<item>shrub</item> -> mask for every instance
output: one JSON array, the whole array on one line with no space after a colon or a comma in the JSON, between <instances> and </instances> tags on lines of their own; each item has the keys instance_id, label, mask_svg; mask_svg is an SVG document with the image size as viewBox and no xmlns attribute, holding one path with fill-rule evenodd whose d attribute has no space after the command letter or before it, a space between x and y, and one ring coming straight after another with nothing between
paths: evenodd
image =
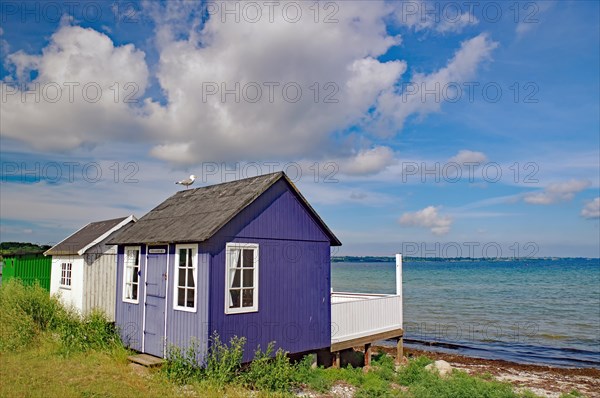
<instances>
[{"instance_id":1,"label":"shrub","mask_svg":"<svg viewBox=\"0 0 600 398\"><path fill-rule=\"evenodd\" d=\"M329 375L329 371L322 367L312 368L312 358L310 355L304 357L296 366L296 368L294 384L299 385L304 385L310 388L311 390L322 393L329 391L331 388L333 383Z\"/></svg>"},{"instance_id":2,"label":"shrub","mask_svg":"<svg viewBox=\"0 0 600 398\"><path fill-rule=\"evenodd\" d=\"M383 379L389 381L393 380L395 376L395 366L394 359L390 356L384 353L377 355L373 357L372 364L373 368L376 369L377 374Z\"/></svg>"},{"instance_id":3,"label":"shrub","mask_svg":"<svg viewBox=\"0 0 600 398\"><path fill-rule=\"evenodd\" d=\"M432 374L417 381L410 386L410 390L415 398L475 398L479 397L492 398L512 398L517 397L510 384L494 381L485 381L461 371L455 371L449 378L443 379L436 375Z\"/></svg>"},{"instance_id":4,"label":"shrub","mask_svg":"<svg viewBox=\"0 0 600 398\"><path fill-rule=\"evenodd\" d=\"M62 305L56 297L50 297L49 293L38 285L26 286L18 279L12 279L0 288L0 340L0 350L18 350L32 343L40 332L56 327L58 320L62 315Z\"/></svg>"},{"instance_id":5,"label":"shrub","mask_svg":"<svg viewBox=\"0 0 600 398\"><path fill-rule=\"evenodd\" d=\"M255 352L254 360L251 363L246 371L243 375L243 380L245 385L256 389L270 391L278 391L283 392L288 391L294 382L296 369L290 362L286 352L279 348L272 359L274 348L274 342L269 343L265 352L261 352L260 345Z\"/></svg>"},{"instance_id":6,"label":"shrub","mask_svg":"<svg viewBox=\"0 0 600 398\"><path fill-rule=\"evenodd\" d=\"M62 353L67 354L77 351L86 351L90 349L104 350L122 346L116 330L103 313L96 310L82 318L74 309L66 309L57 296L50 296L48 292L38 285L24 286L19 279L13 279L0 288L0 322L2 326L0 330L0 350L10 349L14 350L22 348L30 344L44 331L56 332L59 338Z\"/></svg>"},{"instance_id":7,"label":"shrub","mask_svg":"<svg viewBox=\"0 0 600 398\"><path fill-rule=\"evenodd\" d=\"M167 352L166 362L162 369L163 372L169 380L173 381L179 384L185 384L195 379L198 379L201 374L202 367L198 360L199 356L199 350L197 341L193 340L186 349L181 349L180 347L172 345L168 347Z\"/></svg>"},{"instance_id":8,"label":"shrub","mask_svg":"<svg viewBox=\"0 0 600 398\"><path fill-rule=\"evenodd\" d=\"M34 321L21 310L17 307L9 306L0 301L0 352L13 351L17 351L29 345L34 339L38 333L38 328Z\"/></svg>"},{"instance_id":9,"label":"shrub","mask_svg":"<svg viewBox=\"0 0 600 398\"><path fill-rule=\"evenodd\" d=\"M422 380L429 378L432 374L424 368L424 367L433 362L429 358L421 356L410 361L408 366L401 368L398 374L397 378L398 382L402 385L410 385Z\"/></svg>"},{"instance_id":10,"label":"shrub","mask_svg":"<svg viewBox=\"0 0 600 398\"><path fill-rule=\"evenodd\" d=\"M365 380L365 374L362 368L354 368L351 366L347 366L349 367L338 369L332 369L332 376L337 376L336 379L340 380L344 380L351 384L355 386L359 386L363 384Z\"/></svg>"},{"instance_id":11,"label":"shrub","mask_svg":"<svg viewBox=\"0 0 600 398\"><path fill-rule=\"evenodd\" d=\"M391 398L395 396L393 390L391 390L389 386L389 382L377 377L371 377L366 379L362 386L359 387L354 396L356 398Z\"/></svg>"},{"instance_id":12,"label":"shrub","mask_svg":"<svg viewBox=\"0 0 600 398\"><path fill-rule=\"evenodd\" d=\"M229 346L221 342L216 332L210 337L210 346L206 356L204 374L205 377L218 385L222 385L235 381L239 375L245 342L245 338L233 337L230 341Z\"/></svg>"},{"instance_id":13,"label":"shrub","mask_svg":"<svg viewBox=\"0 0 600 398\"><path fill-rule=\"evenodd\" d=\"M57 322L57 331L60 337L62 353L67 355L73 352L84 352L90 350L107 350L116 348L122 345L119 337L115 328L103 312L99 310L95 310L83 317L73 310L64 310L63 316Z\"/></svg>"}]
</instances>

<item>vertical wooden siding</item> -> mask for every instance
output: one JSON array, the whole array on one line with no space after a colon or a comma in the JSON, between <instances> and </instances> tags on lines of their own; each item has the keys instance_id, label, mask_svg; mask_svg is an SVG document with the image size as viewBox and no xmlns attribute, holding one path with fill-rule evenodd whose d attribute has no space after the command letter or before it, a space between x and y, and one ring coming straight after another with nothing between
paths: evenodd
<instances>
[{"instance_id":1,"label":"vertical wooden siding","mask_svg":"<svg viewBox=\"0 0 600 398\"><path fill-rule=\"evenodd\" d=\"M246 208L220 231L220 236L258 237L256 238L297 241L307 241L330 242L327 236L319 226L283 180L280 180L262 195L251 205Z\"/></svg>"},{"instance_id":2,"label":"vertical wooden siding","mask_svg":"<svg viewBox=\"0 0 600 398\"><path fill-rule=\"evenodd\" d=\"M204 250L200 247L198 251L197 276L195 281L196 289L196 299L197 301L196 312L188 312L174 309L174 295L175 256L176 244L170 244L169 251L168 290L166 299L167 311L167 332L166 337L167 347L174 345L184 348L188 346L192 342L197 345L198 350L202 354L208 349L208 323L209 297L208 278L209 272L210 254L202 251Z\"/></svg>"},{"instance_id":3,"label":"vertical wooden siding","mask_svg":"<svg viewBox=\"0 0 600 398\"><path fill-rule=\"evenodd\" d=\"M142 351L143 321L144 296L145 290L145 279L146 263L145 259L146 249L146 245L141 245L140 265L141 273L138 292L139 303L135 304L123 302L123 276L124 246L119 246L117 256L117 271L115 321L124 344L133 350Z\"/></svg>"},{"instance_id":4,"label":"vertical wooden siding","mask_svg":"<svg viewBox=\"0 0 600 398\"><path fill-rule=\"evenodd\" d=\"M207 243L212 253L210 272L210 309L209 334L216 330L225 342L234 336L246 337L247 343L243 359L250 360L257 345L264 349L270 341L274 341L276 345L292 353L314 350L330 346L331 326L330 285L330 244L329 239L284 182L280 181L272 187L241 213ZM225 289L225 246L226 242L259 243L259 312L226 315L224 311Z\"/></svg>"},{"instance_id":5,"label":"vertical wooden siding","mask_svg":"<svg viewBox=\"0 0 600 398\"><path fill-rule=\"evenodd\" d=\"M84 255L84 278L83 301L83 312L88 313L95 308L103 310L112 322L115 320L116 288L117 249L114 247L103 253L93 253Z\"/></svg>"},{"instance_id":6,"label":"vertical wooden siding","mask_svg":"<svg viewBox=\"0 0 600 398\"><path fill-rule=\"evenodd\" d=\"M13 278L18 278L26 285L32 285L37 282L43 288L48 291L50 291L50 281L52 258L41 255L31 255L26 254L12 257L5 257L4 260L3 278L4 284Z\"/></svg>"}]
</instances>

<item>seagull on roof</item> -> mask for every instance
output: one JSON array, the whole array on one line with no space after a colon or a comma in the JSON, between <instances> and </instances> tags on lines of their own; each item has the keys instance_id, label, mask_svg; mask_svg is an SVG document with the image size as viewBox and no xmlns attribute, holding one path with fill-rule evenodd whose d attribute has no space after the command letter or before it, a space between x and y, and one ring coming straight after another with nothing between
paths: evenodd
<instances>
[{"instance_id":1,"label":"seagull on roof","mask_svg":"<svg viewBox=\"0 0 600 398\"><path fill-rule=\"evenodd\" d=\"M186 189L191 185L193 184L196 178L196 176L194 175L190 175L190 177L186 179L179 181L175 182L175 184L177 184L182 185L186 187Z\"/></svg>"}]
</instances>

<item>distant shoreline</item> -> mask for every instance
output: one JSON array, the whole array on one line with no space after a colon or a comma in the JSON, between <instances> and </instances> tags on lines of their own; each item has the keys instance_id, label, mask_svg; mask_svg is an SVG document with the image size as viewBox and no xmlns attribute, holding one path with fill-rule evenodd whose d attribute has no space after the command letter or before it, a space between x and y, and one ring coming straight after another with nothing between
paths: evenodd
<instances>
[{"instance_id":1,"label":"distant shoreline","mask_svg":"<svg viewBox=\"0 0 600 398\"><path fill-rule=\"evenodd\" d=\"M558 260L583 260L587 261L600 260L600 258L578 257L534 257L526 258L504 257L481 257L477 258L473 257L417 257L403 256L403 262L422 262L426 261L430 262L435 261L444 262L471 261L475 262L479 261L498 262L502 262L520 260L534 261L543 260L549 261ZM331 262L334 263L344 262L363 263L395 263L395 257L383 256L331 256Z\"/></svg>"}]
</instances>

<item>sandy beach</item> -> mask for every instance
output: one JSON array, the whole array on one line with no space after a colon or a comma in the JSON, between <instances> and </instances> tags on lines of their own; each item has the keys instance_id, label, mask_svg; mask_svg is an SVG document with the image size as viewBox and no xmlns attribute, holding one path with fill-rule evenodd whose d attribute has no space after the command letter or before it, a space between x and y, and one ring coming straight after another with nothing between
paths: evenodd
<instances>
[{"instance_id":1,"label":"sandy beach","mask_svg":"<svg viewBox=\"0 0 600 398\"><path fill-rule=\"evenodd\" d=\"M448 362L453 368L462 370L470 374L477 375L489 374L501 381L509 382L517 388L528 389L542 397L557 398L562 394L576 390L590 398L600 397L600 369L588 368L563 368L540 365L521 364L500 360L494 360L475 358L452 354L405 348L405 355L409 357L426 356L434 360L443 360ZM394 355L395 349L377 345L376 350Z\"/></svg>"}]
</instances>

